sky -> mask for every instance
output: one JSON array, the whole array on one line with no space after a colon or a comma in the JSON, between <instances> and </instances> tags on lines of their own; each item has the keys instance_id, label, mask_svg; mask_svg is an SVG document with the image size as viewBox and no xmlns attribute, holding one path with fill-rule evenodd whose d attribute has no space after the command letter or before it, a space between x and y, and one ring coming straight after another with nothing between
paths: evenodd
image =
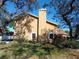
<instances>
[{"instance_id":1,"label":"sky","mask_svg":"<svg viewBox=\"0 0 79 59\"><path fill-rule=\"evenodd\" d=\"M54 8L52 7L53 8L46 7L47 12L47 16L46 16L48 21L49 21L58 25L60 24L60 23L59 19L55 18L54 15L56 15L56 12ZM16 6L13 2L7 1L6 3L6 7L5 7L7 11L11 14L12 14L16 13L17 9L16 11ZM40 8L40 9L43 8L44 3L49 3L51 1L47 0L39 0ZM35 10L29 11L29 12L37 16L38 16L38 10L34 9ZM10 31L14 31L13 28L12 26L12 28L10 27L11 28L8 27ZM24 7L24 10L26 10L26 7ZM67 28L65 29L64 27L64 30L67 30ZM49 11L50 11L50 12L49 13Z\"/></svg>"},{"instance_id":2,"label":"sky","mask_svg":"<svg viewBox=\"0 0 79 59\"><path fill-rule=\"evenodd\" d=\"M16 8L14 3L8 1L4 4L6 4L6 9L9 13L13 13L12 14L16 12L16 9L14 8Z\"/></svg>"},{"instance_id":3,"label":"sky","mask_svg":"<svg viewBox=\"0 0 79 59\"><path fill-rule=\"evenodd\" d=\"M56 22L55 20L57 19L51 19L55 17L53 17L56 12L54 9L55 8L45 8L47 9L47 13L48 13L49 11L53 13L51 15L50 13L48 14L47 15L47 19L52 22L58 24L57 20ZM16 11L15 7L16 8L15 4L9 1L7 1L6 4L6 10L8 10L8 12L13 14L13 13L17 12ZM40 9L44 7L41 7L45 4L43 3L48 3L48 0L43 0L45 1L39 0L40 8ZM35 10L29 12L31 12L31 13L37 16L38 16L38 10L33 9Z\"/></svg>"}]
</instances>

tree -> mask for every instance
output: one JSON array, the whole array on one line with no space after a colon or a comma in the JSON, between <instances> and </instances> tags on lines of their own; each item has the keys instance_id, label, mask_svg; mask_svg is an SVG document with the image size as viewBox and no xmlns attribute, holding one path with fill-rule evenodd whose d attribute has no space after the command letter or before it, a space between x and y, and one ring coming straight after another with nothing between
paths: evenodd
<instances>
[{"instance_id":1,"label":"tree","mask_svg":"<svg viewBox=\"0 0 79 59\"><path fill-rule=\"evenodd\" d=\"M7 23L6 25L6 21L9 21L10 20L10 16L9 13L7 13L2 7L0 10L0 16L1 24L0 25L3 25L1 26L3 30L1 31L4 32L5 32L7 28L6 27Z\"/></svg>"},{"instance_id":2,"label":"tree","mask_svg":"<svg viewBox=\"0 0 79 59\"><path fill-rule=\"evenodd\" d=\"M55 16L57 16L61 21L64 22L65 25L68 26L70 32L69 33L71 39L73 35L72 35L73 25L76 25L73 20L75 20L74 18L77 17L77 15L79 15L79 12L78 13L79 9L78 9L79 7L78 6L79 6L78 2L79 3L79 1L78 0L51 0L50 4L47 5L48 8L49 6L54 7L55 10L56 10L57 14ZM44 6L46 6L46 4ZM74 24L72 24L73 22ZM76 16L74 17L74 16ZM76 20L78 20L76 19Z\"/></svg>"},{"instance_id":3,"label":"tree","mask_svg":"<svg viewBox=\"0 0 79 59\"><path fill-rule=\"evenodd\" d=\"M37 8L38 4L37 6L37 0L4 0L0 0L0 19L3 23L2 22L3 27L2 25L3 29L5 29L3 32L5 31L5 33L7 28L5 27L11 22L13 21L11 20L19 19L23 19L27 16L28 16L27 12L30 10L37 9L38 7ZM5 8L6 4L7 1L13 2L16 6L16 12L12 14L13 13L9 13ZM30 23L28 21L27 19L27 22L29 23L26 23L25 25L26 25L28 26L26 26L29 31L29 29L31 27L27 27L30 25L27 24ZM27 7L27 10L22 9L25 7ZM19 10L20 10L20 11L19 12Z\"/></svg>"},{"instance_id":4,"label":"tree","mask_svg":"<svg viewBox=\"0 0 79 59\"><path fill-rule=\"evenodd\" d=\"M79 24L77 24L76 27L75 34L75 38L78 38L79 34Z\"/></svg>"}]
</instances>

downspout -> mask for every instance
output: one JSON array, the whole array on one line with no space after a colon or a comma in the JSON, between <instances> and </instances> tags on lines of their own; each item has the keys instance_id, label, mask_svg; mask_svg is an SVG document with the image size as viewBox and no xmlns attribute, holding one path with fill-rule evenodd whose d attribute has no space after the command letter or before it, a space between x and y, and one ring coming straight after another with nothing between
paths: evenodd
<instances>
[{"instance_id":1,"label":"downspout","mask_svg":"<svg viewBox=\"0 0 79 59\"><path fill-rule=\"evenodd\" d=\"M37 19L37 41L38 43L39 35L39 19Z\"/></svg>"}]
</instances>

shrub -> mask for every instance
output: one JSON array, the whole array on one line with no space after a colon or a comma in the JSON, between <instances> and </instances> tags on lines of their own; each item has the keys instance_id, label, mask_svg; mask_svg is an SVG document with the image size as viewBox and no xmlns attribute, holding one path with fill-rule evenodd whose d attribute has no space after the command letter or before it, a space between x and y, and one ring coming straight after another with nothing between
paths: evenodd
<instances>
[{"instance_id":1,"label":"shrub","mask_svg":"<svg viewBox=\"0 0 79 59\"><path fill-rule=\"evenodd\" d=\"M65 43L64 47L69 48L75 49L79 48L79 43L76 41L74 40L70 41L72 40L68 40L66 44Z\"/></svg>"},{"instance_id":2,"label":"shrub","mask_svg":"<svg viewBox=\"0 0 79 59\"><path fill-rule=\"evenodd\" d=\"M0 59L8 59L8 56L5 54L4 54L0 56Z\"/></svg>"}]
</instances>

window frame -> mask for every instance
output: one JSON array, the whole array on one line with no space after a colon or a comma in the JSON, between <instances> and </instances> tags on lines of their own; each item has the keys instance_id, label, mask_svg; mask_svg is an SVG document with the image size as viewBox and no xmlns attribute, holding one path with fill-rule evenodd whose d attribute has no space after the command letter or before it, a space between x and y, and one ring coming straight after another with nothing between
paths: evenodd
<instances>
[{"instance_id":1,"label":"window frame","mask_svg":"<svg viewBox=\"0 0 79 59\"><path fill-rule=\"evenodd\" d=\"M48 35L48 39L52 39L50 37L50 34L53 34L53 36L52 40L54 37L54 33L53 32L49 32Z\"/></svg>"},{"instance_id":2,"label":"window frame","mask_svg":"<svg viewBox=\"0 0 79 59\"><path fill-rule=\"evenodd\" d=\"M32 32L31 35L31 39L33 39L32 35L35 34L35 39L37 37L37 33L36 32Z\"/></svg>"}]
</instances>

